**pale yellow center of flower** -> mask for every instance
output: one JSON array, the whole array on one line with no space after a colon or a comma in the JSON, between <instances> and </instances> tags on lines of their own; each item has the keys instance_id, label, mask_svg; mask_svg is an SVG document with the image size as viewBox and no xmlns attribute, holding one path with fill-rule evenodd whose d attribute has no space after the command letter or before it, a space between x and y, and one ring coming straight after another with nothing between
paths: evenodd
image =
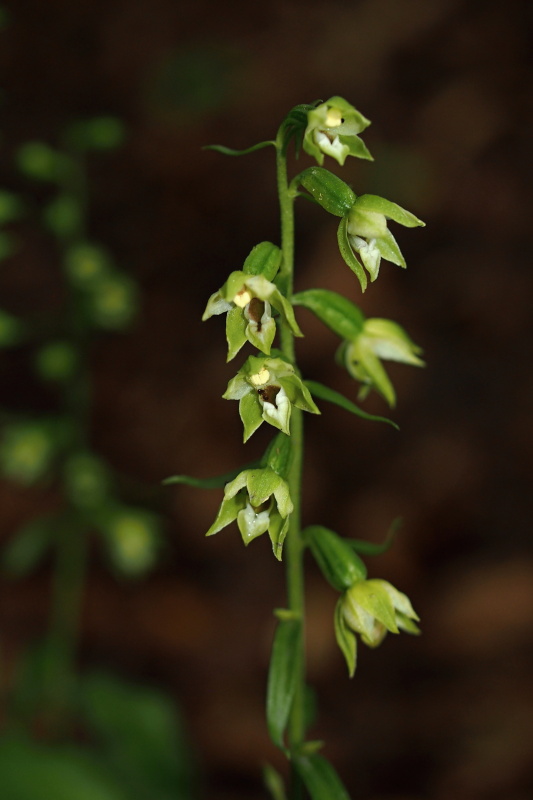
<instances>
[{"instance_id":1,"label":"pale yellow center of flower","mask_svg":"<svg viewBox=\"0 0 533 800\"><path fill-rule=\"evenodd\" d=\"M269 381L270 377L270 373L267 369L263 367L257 374L251 376L250 380L253 385L258 386L265 384Z\"/></svg>"},{"instance_id":2,"label":"pale yellow center of flower","mask_svg":"<svg viewBox=\"0 0 533 800\"><path fill-rule=\"evenodd\" d=\"M233 303L243 309L251 300L252 296L248 290L244 289L237 293L233 299Z\"/></svg>"},{"instance_id":3,"label":"pale yellow center of flower","mask_svg":"<svg viewBox=\"0 0 533 800\"><path fill-rule=\"evenodd\" d=\"M342 117L341 112L337 109L333 108L329 108L326 117L325 123L327 127L335 127L339 126L342 122Z\"/></svg>"}]
</instances>

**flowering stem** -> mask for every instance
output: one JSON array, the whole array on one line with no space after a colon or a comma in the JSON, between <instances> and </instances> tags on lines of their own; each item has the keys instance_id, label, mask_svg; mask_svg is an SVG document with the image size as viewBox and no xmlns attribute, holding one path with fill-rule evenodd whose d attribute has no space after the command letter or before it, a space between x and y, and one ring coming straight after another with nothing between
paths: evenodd
<instances>
[{"instance_id":1,"label":"flowering stem","mask_svg":"<svg viewBox=\"0 0 533 800\"><path fill-rule=\"evenodd\" d=\"M304 704L305 682L304 617L304 585L303 558L304 544L301 534L300 515L303 448L303 412L299 409L293 406L291 418L290 453L288 483L294 509L290 517L290 523L285 546L288 607L301 622L301 630L298 656L296 689L290 715L288 730L290 747L293 752L303 743L305 735L305 715ZM280 288L290 302L293 285L294 253L294 219L293 198L289 193L286 158L281 130L276 140L277 178L281 218L281 237L282 263L279 275ZM295 360L294 336L288 324L282 321L280 329L281 349L285 358L294 364ZM292 800L303 797L303 787L300 779L293 769L291 793Z\"/></svg>"}]
</instances>

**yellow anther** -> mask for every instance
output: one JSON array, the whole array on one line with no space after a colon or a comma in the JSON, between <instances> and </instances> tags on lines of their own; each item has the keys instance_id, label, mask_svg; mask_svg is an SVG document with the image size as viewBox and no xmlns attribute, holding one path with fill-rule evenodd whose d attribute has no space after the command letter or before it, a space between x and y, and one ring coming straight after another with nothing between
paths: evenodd
<instances>
[{"instance_id":1,"label":"yellow anther","mask_svg":"<svg viewBox=\"0 0 533 800\"><path fill-rule=\"evenodd\" d=\"M337 109L333 108L329 108L326 117L325 123L327 128L331 128L339 126L342 122L342 117L341 112Z\"/></svg>"},{"instance_id":2,"label":"yellow anther","mask_svg":"<svg viewBox=\"0 0 533 800\"><path fill-rule=\"evenodd\" d=\"M248 290L244 289L237 293L233 299L233 303L243 309L251 300L252 296Z\"/></svg>"},{"instance_id":3,"label":"yellow anther","mask_svg":"<svg viewBox=\"0 0 533 800\"><path fill-rule=\"evenodd\" d=\"M256 374L251 376L250 380L253 385L258 386L265 384L269 381L270 377L269 371L264 367Z\"/></svg>"}]
</instances>

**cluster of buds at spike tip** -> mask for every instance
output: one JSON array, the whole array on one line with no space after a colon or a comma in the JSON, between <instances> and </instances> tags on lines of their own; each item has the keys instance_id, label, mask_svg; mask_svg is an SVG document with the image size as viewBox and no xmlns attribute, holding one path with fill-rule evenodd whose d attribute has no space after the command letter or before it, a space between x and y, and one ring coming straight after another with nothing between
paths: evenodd
<instances>
[{"instance_id":1,"label":"cluster of buds at spike tip","mask_svg":"<svg viewBox=\"0 0 533 800\"><path fill-rule=\"evenodd\" d=\"M267 531L271 540L274 554L281 561L283 542L289 526L289 517L293 509L287 481L270 467L245 470L225 487L223 500L216 518L206 535L213 535L234 521L236 521L245 545Z\"/></svg>"},{"instance_id":2,"label":"cluster of buds at spike tip","mask_svg":"<svg viewBox=\"0 0 533 800\"><path fill-rule=\"evenodd\" d=\"M339 348L337 359L348 371L352 376L362 384L358 398L363 399L373 389L383 396L391 407L395 405L396 397L394 388L380 360L384 359L417 366L424 366L424 361L418 357L422 349L414 344L403 328L393 321L379 318L364 319L361 331L352 339L343 343Z\"/></svg>"},{"instance_id":3,"label":"cluster of buds at spike tip","mask_svg":"<svg viewBox=\"0 0 533 800\"><path fill-rule=\"evenodd\" d=\"M239 411L244 427L244 441L248 440L264 421L272 425L288 435L290 434L290 419L293 406L312 413L320 413L307 388L290 363L279 357L274 358L250 356L236 375L229 383L223 399L239 400Z\"/></svg>"},{"instance_id":4,"label":"cluster of buds at spike tip","mask_svg":"<svg viewBox=\"0 0 533 800\"><path fill-rule=\"evenodd\" d=\"M280 292L276 286L263 275L251 275L241 271L234 271L230 275L224 285L210 297L202 319L205 320L214 315L226 313L226 336L228 344L228 361L235 357L247 340L263 353L269 354L276 331L276 323L272 316L272 307L278 311L284 321L296 336L303 336L296 322L291 304Z\"/></svg>"},{"instance_id":5,"label":"cluster of buds at spike tip","mask_svg":"<svg viewBox=\"0 0 533 800\"><path fill-rule=\"evenodd\" d=\"M338 644L344 654L351 677L354 673L356 664L357 634L368 647L375 648L380 644L388 632L397 634L402 630L411 634L419 634L420 630L416 624L419 618L415 612L408 597L386 581L378 579L357 581L340 596L335 613L335 631Z\"/></svg>"},{"instance_id":6,"label":"cluster of buds at spike tip","mask_svg":"<svg viewBox=\"0 0 533 800\"><path fill-rule=\"evenodd\" d=\"M372 156L358 134L364 130L371 124L367 119L343 98L335 96L308 111L307 118L307 126L304 134L303 143L304 150L322 166L324 155L331 156L342 166L349 155L368 160L372 160Z\"/></svg>"}]
</instances>

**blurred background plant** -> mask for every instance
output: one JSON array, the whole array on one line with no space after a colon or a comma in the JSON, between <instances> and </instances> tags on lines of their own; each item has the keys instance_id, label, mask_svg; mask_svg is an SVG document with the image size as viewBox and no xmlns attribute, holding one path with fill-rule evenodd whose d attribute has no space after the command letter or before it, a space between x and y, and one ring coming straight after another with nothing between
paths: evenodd
<instances>
[{"instance_id":1,"label":"blurred background plant","mask_svg":"<svg viewBox=\"0 0 533 800\"><path fill-rule=\"evenodd\" d=\"M138 311L138 286L89 235L90 188L86 162L95 157L109 158L124 140L124 127L118 119L108 116L73 122L62 132L57 147L40 140L23 143L15 153L16 164L23 177L21 194L0 191L0 257L4 271L14 268L9 259L16 250L24 257L25 238L17 234L17 221L21 219L54 239L54 251L61 266L61 288L59 294L35 313L21 316L4 309L0 310L0 348L16 350L32 380L42 382L48 408L7 404L1 410L0 470L5 480L22 488L37 487L50 496L50 510L33 514L5 543L1 561L3 576L15 581L47 563L52 583L46 639L29 642L5 679L10 690L6 700L4 734L0 740L0 771L3 796L12 800L76 798L91 800L177 800L191 796L189 759L176 708L161 692L132 684L106 672L81 672L78 650L88 562L96 548L118 580L143 578L155 566L162 545L162 523L156 498L147 506L136 503L140 491L101 456L93 446L91 360L94 342L103 335L126 333Z\"/></svg>"}]
</instances>

